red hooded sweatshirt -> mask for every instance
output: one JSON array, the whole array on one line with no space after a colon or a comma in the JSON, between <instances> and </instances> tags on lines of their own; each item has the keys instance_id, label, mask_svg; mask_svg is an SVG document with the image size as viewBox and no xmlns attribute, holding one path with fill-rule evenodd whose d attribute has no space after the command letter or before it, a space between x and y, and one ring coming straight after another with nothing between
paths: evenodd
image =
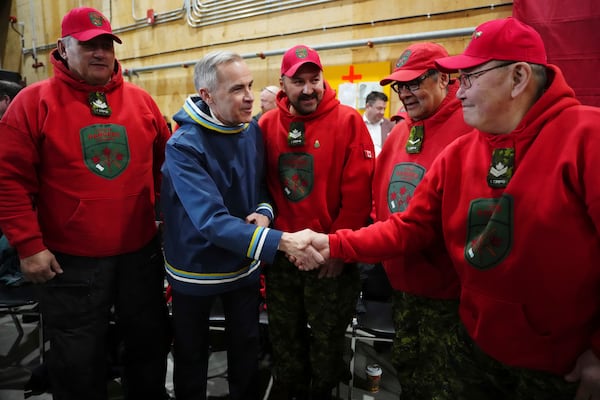
<instances>
[{"instance_id":1,"label":"red hooded sweatshirt","mask_svg":"<svg viewBox=\"0 0 600 400\"><path fill-rule=\"evenodd\" d=\"M460 316L471 337L488 354L507 365L547 371L562 375L572 369L578 356L590 348L600 355L600 156L600 109L580 105L558 68L548 66L549 86L540 99L533 105L513 132L501 136L477 131L454 140L435 161L405 212L393 214L391 218L356 232L345 230L329 236L332 257L368 261L389 258L424 248L443 238L459 277L461 286ZM493 151L506 153L507 149L514 149L513 173L506 187L494 187L496 173L507 165L492 160Z\"/></svg>"},{"instance_id":2,"label":"red hooded sweatshirt","mask_svg":"<svg viewBox=\"0 0 600 400\"><path fill-rule=\"evenodd\" d=\"M359 113L350 107L341 104L335 97L335 91L327 84L322 100L315 112L304 116L292 115L289 111L289 100L281 90L276 101L278 108L264 114L259 121L264 136L267 159L267 182L275 207L274 228L292 232L306 228L325 233L333 232L341 228L358 228L366 224L371 206L371 184L375 158L374 147L368 131Z\"/></svg>"},{"instance_id":3,"label":"red hooded sweatshirt","mask_svg":"<svg viewBox=\"0 0 600 400\"><path fill-rule=\"evenodd\" d=\"M123 81L119 64L115 61L115 71L110 82L104 86L91 86L75 78L55 50L51 56L55 76L25 88L19 93L0 122L0 227L22 258L27 257L46 249L79 256L100 257L121 254L137 250L149 242L156 233L154 204L160 181L160 167L164 159L164 146L170 134L164 118L150 95L141 89ZM94 110L105 115L94 115Z\"/></svg>"}]
</instances>

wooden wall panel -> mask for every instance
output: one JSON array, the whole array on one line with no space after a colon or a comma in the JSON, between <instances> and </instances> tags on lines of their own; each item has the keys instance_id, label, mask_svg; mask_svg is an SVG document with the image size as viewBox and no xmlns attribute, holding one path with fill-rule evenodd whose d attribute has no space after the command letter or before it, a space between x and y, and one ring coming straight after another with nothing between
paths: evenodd
<instances>
[{"instance_id":1,"label":"wooden wall panel","mask_svg":"<svg viewBox=\"0 0 600 400\"><path fill-rule=\"evenodd\" d=\"M116 55L126 70L170 64L192 63L210 50L225 48L247 55L279 51L300 43L316 46L377 38L443 30L473 27L486 20L507 16L512 14L512 2L493 5L488 0L440 0L418 1L394 0L339 0L303 8L201 27L190 27L184 15L171 22L162 22L159 17L153 27L137 20L146 17L146 10L151 9L159 16L182 8L183 0L89 0L84 2L72 0L14 0L13 10L20 20L25 22L26 55L22 56L18 35L8 35L3 57L19 60L18 67L29 83L45 78L51 74L47 57L60 34L61 17L70 9L82 3L97 8L110 18L113 28L125 43L116 46ZM125 78L151 92L166 116L170 116L178 110L186 96L194 91L192 80L193 67L178 67L142 72ZM388 61L392 64L411 41L372 46L362 46L319 51L323 62L332 65ZM281 54L264 58L252 57L247 59L255 80L255 111L259 110L258 91L264 86L278 83ZM453 53L463 51L469 36L436 40ZM36 39L36 57L45 66L32 68L32 39ZM399 99L391 98L391 106L393 110L399 107Z\"/></svg>"}]
</instances>

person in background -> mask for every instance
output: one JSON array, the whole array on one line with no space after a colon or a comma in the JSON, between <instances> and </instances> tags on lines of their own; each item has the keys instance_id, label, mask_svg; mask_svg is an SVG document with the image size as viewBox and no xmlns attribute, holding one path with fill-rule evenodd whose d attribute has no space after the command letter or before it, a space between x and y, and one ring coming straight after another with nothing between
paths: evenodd
<instances>
[{"instance_id":1,"label":"person in background","mask_svg":"<svg viewBox=\"0 0 600 400\"><path fill-rule=\"evenodd\" d=\"M335 92L323 78L322 66L318 53L307 46L297 45L286 51L282 60L280 81L282 90L278 93L276 110L266 113L258 122L265 136L267 181L277 214L273 223L276 229L290 231L308 228L321 232L333 232L340 228L357 228L366 224L371 206L371 182L375 159L373 144L359 113L355 109L340 104L335 96ZM348 366L343 359L346 329L354 314L360 286L357 266L353 264L344 265L336 260L322 265L319 270L308 274L302 273L280 252L266 271L266 287L270 337L272 343L275 379L278 386L290 399L331 399L331 389L341 380L349 379Z\"/></svg>"},{"instance_id":2,"label":"person in background","mask_svg":"<svg viewBox=\"0 0 600 400\"><path fill-rule=\"evenodd\" d=\"M219 298L222 302L225 316L228 368L229 398L237 400L259 399L258 355L259 351L259 278L261 260L272 262L278 249L295 255L291 235L267 228L274 218L264 180L264 147L261 133L252 117L252 75L242 57L230 51L219 51L208 54L195 65L194 84L198 94L188 98L174 118L179 127L167 143L165 163L162 168L163 180L161 203L164 219L164 244L167 279L172 288L174 335L174 379L175 395L178 400L206 399L209 339L209 316L213 303ZM323 261L318 252L313 254Z\"/></svg>"},{"instance_id":3,"label":"person in background","mask_svg":"<svg viewBox=\"0 0 600 400\"><path fill-rule=\"evenodd\" d=\"M114 42L121 43L105 16L93 8L81 7L70 10L63 18L61 37L50 56L55 76L20 90L0 122L0 136L4 145L0 148L0 227L19 254L21 270L29 281L39 284L41 310L50 344L47 361L53 399L107 399L107 334L111 318L115 318L124 345L122 385L125 399L164 399L167 352L167 308L163 297L164 279L163 258L157 232L154 206L160 186L160 169L169 132L161 112L149 94L123 80L120 66L115 57Z\"/></svg>"},{"instance_id":4,"label":"person in background","mask_svg":"<svg viewBox=\"0 0 600 400\"><path fill-rule=\"evenodd\" d=\"M7 109L9 105L17 94L22 90L23 86L18 83L4 80L0 80L0 120Z\"/></svg>"},{"instance_id":5,"label":"person in background","mask_svg":"<svg viewBox=\"0 0 600 400\"><path fill-rule=\"evenodd\" d=\"M476 28L469 44L462 54L436 60L437 69L446 72L457 71L460 88L456 94L462 105L464 120L477 130L455 140L437 158L416 191L407 210L393 215L387 220L358 231L342 230L330 235L312 234L312 243L326 255L348 261L358 259L386 259L426 248L435 243L445 243L459 277L461 288L459 311L464 328L459 331L462 344L452 358L462 377L453 388L461 399L524 399L561 400L600 399L600 298L597 291L600 286L600 173L600 108L581 105L558 66L548 64L543 41L533 28L512 17L484 22Z\"/></svg>"},{"instance_id":6,"label":"person in background","mask_svg":"<svg viewBox=\"0 0 600 400\"><path fill-rule=\"evenodd\" d=\"M261 111L253 117L257 122L263 114L268 111L272 109L276 108L276 96L280 89L276 86L272 85L263 88L260 93L260 101Z\"/></svg>"},{"instance_id":7,"label":"person in background","mask_svg":"<svg viewBox=\"0 0 600 400\"><path fill-rule=\"evenodd\" d=\"M455 96L460 85L446 73L438 71L434 59L449 56L445 48L438 44L426 42L413 44L405 49L396 62L394 72L380 81L381 86L390 84L393 91L397 94L407 113L407 118L399 122L390 133L377 160L373 181L374 221L386 221L393 213L402 213L407 209L416 189L435 159L449 143L473 129L464 122L460 101ZM443 243L420 251L383 261L383 265L394 290L392 297L395 338L393 345L392 360L402 387L402 397L417 400L454 400L455 396L450 390L450 382L459 378L460 371L452 368L450 358L455 352L457 326L459 322L458 311L459 281Z\"/></svg>"},{"instance_id":8,"label":"person in background","mask_svg":"<svg viewBox=\"0 0 600 400\"><path fill-rule=\"evenodd\" d=\"M375 148L375 153L377 157L380 153L383 145L389 133L395 125L395 123L384 117L385 110L387 106L388 98L384 92L372 91L367 96L365 102L365 110L363 114L363 119L368 129Z\"/></svg>"}]
</instances>

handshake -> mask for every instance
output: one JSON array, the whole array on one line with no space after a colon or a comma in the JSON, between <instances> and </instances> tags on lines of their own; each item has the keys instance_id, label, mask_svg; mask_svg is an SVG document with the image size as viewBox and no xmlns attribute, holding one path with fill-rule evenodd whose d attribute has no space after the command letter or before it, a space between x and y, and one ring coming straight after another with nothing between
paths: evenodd
<instances>
[{"instance_id":1,"label":"handshake","mask_svg":"<svg viewBox=\"0 0 600 400\"><path fill-rule=\"evenodd\" d=\"M317 233L309 229L305 229L294 233L290 233L284 232L279 243L279 250L285 252L289 260L295 264L299 270L308 271L319 268L323 265L330 264L329 259L330 255L329 246L329 240L327 234Z\"/></svg>"}]
</instances>

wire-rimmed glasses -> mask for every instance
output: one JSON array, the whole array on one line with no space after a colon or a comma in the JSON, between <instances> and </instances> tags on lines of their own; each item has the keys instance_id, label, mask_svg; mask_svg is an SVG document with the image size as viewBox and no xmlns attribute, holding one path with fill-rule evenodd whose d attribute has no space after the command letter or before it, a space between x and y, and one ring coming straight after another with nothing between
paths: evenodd
<instances>
[{"instance_id":1,"label":"wire-rimmed glasses","mask_svg":"<svg viewBox=\"0 0 600 400\"><path fill-rule=\"evenodd\" d=\"M470 73L463 73L459 74L457 78L460 83L461 87L465 89L469 89L472 85L471 78L478 78L487 72L500 68L508 66L516 62L510 62L501 64L482 70Z\"/></svg>"}]
</instances>

